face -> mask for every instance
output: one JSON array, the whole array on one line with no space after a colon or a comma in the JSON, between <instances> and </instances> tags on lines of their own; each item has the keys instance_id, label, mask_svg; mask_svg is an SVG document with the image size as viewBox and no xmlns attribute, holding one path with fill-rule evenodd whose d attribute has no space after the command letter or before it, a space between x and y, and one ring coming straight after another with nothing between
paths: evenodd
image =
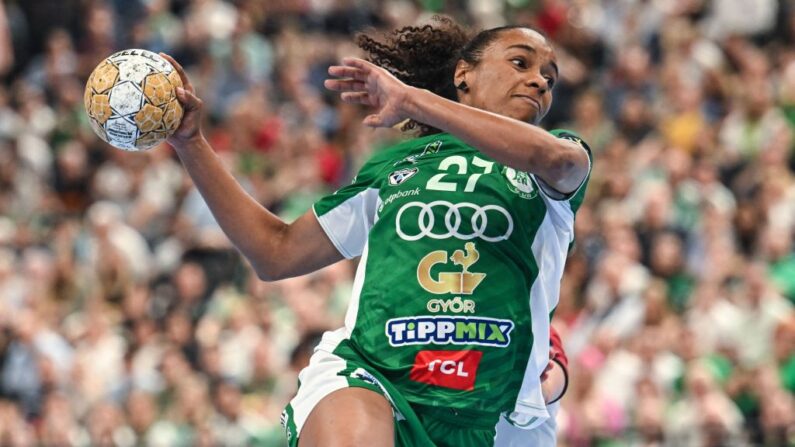
<instances>
[{"instance_id":1,"label":"face","mask_svg":"<svg viewBox=\"0 0 795 447\"><path fill-rule=\"evenodd\" d=\"M499 32L498 37L483 50L481 60L474 66L462 61L458 63L454 79L456 86L465 81L469 91L459 91L459 101L465 104L537 125L550 109L552 98L552 88L558 78L558 71L554 51L544 37L531 29L517 28Z\"/></svg>"}]
</instances>

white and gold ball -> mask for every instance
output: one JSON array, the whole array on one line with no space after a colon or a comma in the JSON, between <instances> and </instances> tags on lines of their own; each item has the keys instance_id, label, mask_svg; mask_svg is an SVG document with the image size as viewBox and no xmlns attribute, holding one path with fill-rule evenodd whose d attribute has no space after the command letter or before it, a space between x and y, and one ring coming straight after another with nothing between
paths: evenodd
<instances>
[{"instance_id":1,"label":"white and gold ball","mask_svg":"<svg viewBox=\"0 0 795 447\"><path fill-rule=\"evenodd\" d=\"M130 49L115 53L104 60L93 70L87 82L84 95L85 108L92 128L102 140L122 150L135 151L151 148L169 136L179 127L183 114L183 109L176 96L176 88L183 85L177 72L169 62L156 53L140 49Z\"/></svg>"}]
</instances>

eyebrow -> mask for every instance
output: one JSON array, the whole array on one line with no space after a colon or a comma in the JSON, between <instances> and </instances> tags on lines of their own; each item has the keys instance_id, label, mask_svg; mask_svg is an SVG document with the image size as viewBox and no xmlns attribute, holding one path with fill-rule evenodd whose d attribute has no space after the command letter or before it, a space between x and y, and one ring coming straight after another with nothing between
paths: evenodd
<instances>
[{"instance_id":1,"label":"eyebrow","mask_svg":"<svg viewBox=\"0 0 795 447\"><path fill-rule=\"evenodd\" d=\"M533 47L529 45L525 44L515 44L510 46L509 45L508 49L516 48L523 49L531 53L537 53L537 50ZM559 76L559 68L557 64L553 59L551 62L550 60L550 65L552 66L555 71L556 76Z\"/></svg>"}]
</instances>

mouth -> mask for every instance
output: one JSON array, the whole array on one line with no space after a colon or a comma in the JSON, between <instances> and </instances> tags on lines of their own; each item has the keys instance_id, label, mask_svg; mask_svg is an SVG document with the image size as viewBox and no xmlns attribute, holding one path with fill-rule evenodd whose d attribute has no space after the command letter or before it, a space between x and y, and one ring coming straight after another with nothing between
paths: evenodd
<instances>
[{"instance_id":1,"label":"mouth","mask_svg":"<svg viewBox=\"0 0 795 447\"><path fill-rule=\"evenodd\" d=\"M538 100L528 95L516 94L517 95L512 95L512 96L520 99L531 104L539 111L541 110L541 106Z\"/></svg>"}]
</instances>

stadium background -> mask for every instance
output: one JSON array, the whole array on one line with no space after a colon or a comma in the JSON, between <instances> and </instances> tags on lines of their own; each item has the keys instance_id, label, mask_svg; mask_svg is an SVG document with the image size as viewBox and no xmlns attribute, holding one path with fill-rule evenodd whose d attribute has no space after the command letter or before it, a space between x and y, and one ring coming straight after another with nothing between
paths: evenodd
<instances>
[{"instance_id":1,"label":"stadium background","mask_svg":"<svg viewBox=\"0 0 795 447\"><path fill-rule=\"evenodd\" d=\"M0 445L283 445L278 415L296 388L296 375L323 330L341 325L354 267L346 261L305 277L268 284L260 282L230 246L168 146L135 155L112 149L93 136L81 107L86 76L101 59L119 49L135 47L171 53L186 67L206 105L206 135L242 184L256 199L290 220L303 212L315 199L346 183L369 155L400 136L393 131L364 129L362 109L342 104L321 88L327 65L356 52L351 34L368 25L398 27L443 12L477 28L510 22L534 24L556 41L562 74L553 108L543 126L575 129L590 143L596 158L590 189L576 224L578 243L568 262L555 321L570 357L571 383L559 418L560 446L674 445L678 446L795 445L795 293L793 139L795 124L795 2L784 0L234 0L6 0L0 3L0 316Z\"/></svg>"}]
</instances>

